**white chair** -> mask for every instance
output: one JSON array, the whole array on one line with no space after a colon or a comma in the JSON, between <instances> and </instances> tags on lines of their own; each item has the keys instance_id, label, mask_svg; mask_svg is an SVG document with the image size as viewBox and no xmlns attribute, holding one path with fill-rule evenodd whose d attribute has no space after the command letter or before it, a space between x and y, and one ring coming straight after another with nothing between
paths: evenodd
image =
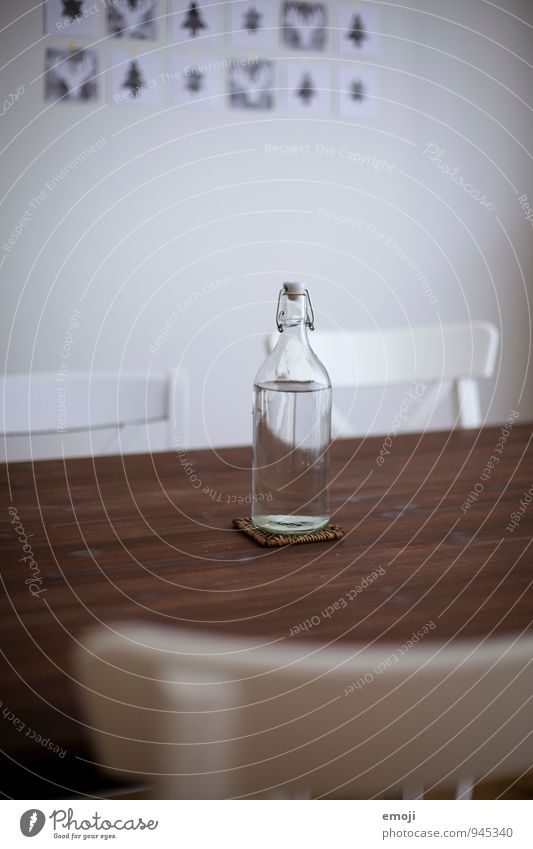
<instances>
[{"instance_id":1,"label":"white chair","mask_svg":"<svg viewBox=\"0 0 533 849\"><path fill-rule=\"evenodd\" d=\"M477 428L483 424L477 379L491 377L494 371L499 341L499 332L491 323L483 321L442 325L425 325L389 328L379 331L321 331L309 334L312 347L329 371L333 387L341 389L396 385L416 381L432 386L422 397L422 401L410 414L407 429L415 431L423 428L430 412L448 395L452 398L454 420L463 428ZM333 427L337 434L344 437L357 435L358 431L334 407L333 414ZM272 351L279 334L270 334L267 339L267 352Z\"/></svg>"},{"instance_id":2,"label":"white chair","mask_svg":"<svg viewBox=\"0 0 533 849\"><path fill-rule=\"evenodd\" d=\"M163 421L167 427L163 448L171 448L173 442L184 441L187 378L183 371L167 374L97 372L87 373L65 371L55 373L40 373L8 375L0 379L2 402L2 431L5 446L10 437L27 436L30 444L25 449L29 458L34 456L34 441L36 446L40 437L56 435L57 445L65 434L83 433L91 439L89 453L104 455L127 452L134 441L150 425ZM93 440L97 441L100 433L105 440L94 449Z\"/></svg>"},{"instance_id":3,"label":"white chair","mask_svg":"<svg viewBox=\"0 0 533 849\"><path fill-rule=\"evenodd\" d=\"M423 641L401 653L401 647L387 644L370 647L342 644L326 647L292 638L274 644L207 633L122 623L110 628L100 628L82 637L73 660L73 677L77 681L86 725L94 747L94 762L124 780L142 776L152 787L153 798L317 797L327 795L362 798L403 793L404 798L418 798L434 787L468 798L474 779L496 779L529 770L533 762L532 703L533 694L533 638L500 638L479 643L455 641L449 645Z\"/></svg>"}]
</instances>

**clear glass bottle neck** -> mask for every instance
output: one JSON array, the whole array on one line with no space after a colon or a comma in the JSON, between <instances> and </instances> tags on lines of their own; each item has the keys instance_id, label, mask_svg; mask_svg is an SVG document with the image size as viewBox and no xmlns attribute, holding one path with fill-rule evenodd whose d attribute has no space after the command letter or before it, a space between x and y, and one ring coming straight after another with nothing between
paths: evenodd
<instances>
[{"instance_id":1,"label":"clear glass bottle neck","mask_svg":"<svg viewBox=\"0 0 533 849\"><path fill-rule=\"evenodd\" d=\"M279 333L274 349L264 362L257 373L255 380L256 385L264 387L279 386L288 391L293 391L286 388L290 382L300 386L300 391L305 391L300 385L305 384L308 392L310 383L315 388L331 388L331 382L326 369L314 352L309 340L307 330L314 328L314 315L309 295L306 289L301 292L289 292L284 288L279 294L276 317Z\"/></svg>"},{"instance_id":2,"label":"clear glass bottle neck","mask_svg":"<svg viewBox=\"0 0 533 849\"><path fill-rule=\"evenodd\" d=\"M283 292L280 297L277 319L278 323L278 328L282 336L291 337L299 337L304 341L308 342L307 333L307 327L309 323L307 311L307 299L305 294L289 295Z\"/></svg>"}]
</instances>

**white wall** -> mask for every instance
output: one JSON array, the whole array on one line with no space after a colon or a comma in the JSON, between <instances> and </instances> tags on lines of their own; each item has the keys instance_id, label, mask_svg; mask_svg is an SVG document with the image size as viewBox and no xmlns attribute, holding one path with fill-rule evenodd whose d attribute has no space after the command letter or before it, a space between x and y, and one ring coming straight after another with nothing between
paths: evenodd
<instances>
[{"instance_id":1,"label":"white wall","mask_svg":"<svg viewBox=\"0 0 533 849\"><path fill-rule=\"evenodd\" d=\"M43 47L61 40L43 38L41 10L32 0L3 0L0 8L1 50L4 97L23 83L26 91L2 118L2 245L45 184L80 152L101 139L100 147L44 198L11 251L0 250L3 304L0 315L3 358L7 372L57 370L72 310L82 310L68 361L71 368L169 369L182 362L190 372L192 386L189 437L190 445L249 443L251 382L263 355L263 336L273 328L276 295L284 278L305 280L312 294L319 327L364 328L481 318L495 322L503 336L497 378L482 388L487 422L503 422L511 409L520 409L522 420L533 418L531 382L524 387L530 345L531 229L517 199L525 193L533 207L529 145L532 136L531 79L533 7L525 0L508 0L503 11L483 0L418 0L409 8L377 2L383 35L381 53L374 58L380 99L376 116L362 125L344 122L334 115L318 120L295 118L278 109L271 113L193 112L167 105L157 111L143 107L108 105L104 97L94 106L43 103ZM362 430L374 419L373 429L388 430L398 401L361 393L355 411ZM423 152L430 142L445 150L441 157L495 205L490 212L439 170ZM432 303L407 263L386 244L393 238L425 274L438 302ZM311 153L284 156L265 152L265 146L311 144ZM179 316L156 355L149 348L173 311ZM390 163L381 170L345 159L345 150ZM360 220L362 229L324 218L319 210ZM205 55L230 55L236 51L206 49ZM315 144L332 148L332 156L315 152ZM97 46L103 60L110 50L105 40Z\"/></svg>"}]
</instances>

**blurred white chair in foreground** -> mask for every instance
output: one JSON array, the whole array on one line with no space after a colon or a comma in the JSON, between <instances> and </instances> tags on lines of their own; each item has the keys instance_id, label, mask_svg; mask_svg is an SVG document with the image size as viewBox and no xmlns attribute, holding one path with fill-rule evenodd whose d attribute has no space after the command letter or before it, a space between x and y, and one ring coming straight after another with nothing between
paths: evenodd
<instances>
[{"instance_id":1,"label":"blurred white chair in foreground","mask_svg":"<svg viewBox=\"0 0 533 849\"><path fill-rule=\"evenodd\" d=\"M2 403L2 424L3 446L7 459L39 459L39 437L55 436L55 445L51 455L61 456L61 443L70 434L80 434L81 454L107 455L131 451L136 439L151 425L160 422L165 424L165 435L162 448L169 449L176 440L183 441L185 424L187 383L186 375L181 371L169 375L162 374L98 372L84 373L65 371L57 373L40 373L8 375L0 379ZM23 444L22 457L14 456L9 450L9 438L27 436ZM70 452L67 447L65 456L80 455L79 451Z\"/></svg>"},{"instance_id":2,"label":"blurred white chair in foreground","mask_svg":"<svg viewBox=\"0 0 533 849\"><path fill-rule=\"evenodd\" d=\"M437 787L468 799L473 780L493 780L531 769L533 758L532 702L533 694L533 638L438 643L428 640L401 653L398 646L384 645L369 647L338 643L325 648L314 642L289 640L261 645L258 640L222 637L217 634L118 623L113 629L101 628L82 637L74 659L73 670L98 765L125 779L140 775L153 786L153 798L216 798L336 795L363 798L403 792L404 798L419 798L426 791Z\"/></svg>"},{"instance_id":3,"label":"blurred white chair in foreground","mask_svg":"<svg viewBox=\"0 0 533 849\"><path fill-rule=\"evenodd\" d=\"M499 332L495 326L485 320L441 325L420 325L384 329L380 331L320 331L309 334L311 345L328 370L334 389L359 388L405 384L411 381L417 381L432 386L423 394L422 401L408 421L405 430L417 431L423 428L430 412L447 396L452 397L454 422L463 428L477 428L483 424L477 379L491 377L494 371L499 341ZM333 429L336 435L343 437L355 436L359 433L334 406L332 415ZM267 337L267 351L271 352L279 336L276 332Z\"/></svg>"}]
</instances>

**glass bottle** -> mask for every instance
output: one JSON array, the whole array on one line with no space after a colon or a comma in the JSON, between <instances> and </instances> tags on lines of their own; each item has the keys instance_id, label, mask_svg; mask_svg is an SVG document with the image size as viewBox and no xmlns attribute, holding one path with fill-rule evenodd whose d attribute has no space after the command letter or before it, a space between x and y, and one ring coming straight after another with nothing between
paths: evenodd
<instances>
[{"instance_id":1,"label":"glass bottle","mask_svg":"<svg viewBox=\"0 0 533 849\"><path fill-rule=\"evenodd\" d=\"M256 527L272 533L304 533L319 530L329 523L328 477L329 471L328 453L331 431L331 382L326 369L310 347L306 328L314 329L314 316L307 288L297 283L285 283L278 297L277 324L280 334L276 346L258 371L254 384L254 422L252 520Z\"/></svg>"}]
</instances>

